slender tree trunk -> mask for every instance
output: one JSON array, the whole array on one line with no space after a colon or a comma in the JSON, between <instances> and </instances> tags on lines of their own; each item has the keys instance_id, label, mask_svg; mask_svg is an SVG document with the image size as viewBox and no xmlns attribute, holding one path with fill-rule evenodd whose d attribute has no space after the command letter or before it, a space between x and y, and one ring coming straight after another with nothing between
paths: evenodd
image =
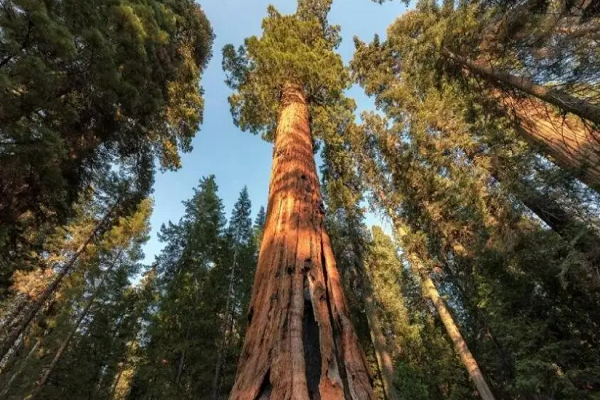
<instances>
[{"instance_id":1,"label":"slender tree trunk","mask_svg":"<svg viewBox=\"0 0 600 400\"><path fill-rule=\"evenodd\" d=\"M503 346L497 339L491 328L487 318L481 310L472 303L464 288L462 286L459 279L448 265L445 265L444 271L450 279L452 283L458 290L461 296L461 300L471 311L483 326L487 335L495 346L497 351L500 356L502 364L510 377L514 377L514 367L510 357Z\"/></svg>"},{"instance_id":2,"label":"slender tree trunk","mask_svg":"<svg viewBox=\"0 0 600 400\"><path fill-rule=\"evenodd\" d=\"M483 400L493 400L495 399L474 357L468 348L466 342L462 336L459 329L446 305L444 301L440 296L436 287L426 271L422 271L417 263L416 267L422 280L423 287L425 296L431 299L445 328L453 343L456 351L474 383L480 395ZM419 262L417 259L413 264Z\"/></svg>"},{"instance_id":3,"label":"slender tree trunk","mask_svg":"<svg viewBox=\"0 0 600 400\"><path fill-rule=\"evenodd\" d=\"M373 398L370 373L367 362L351 323L347 306L328 236L324 229L324 215L310 132L307 103L301 86L287 83L283 88L279 120L275 140L266 225L261 247L248 318L249 322L234 387L229 400L284 399L305 400L322 399L369 400Z\"/></svg>"},{"instance_id":4,"label":"slender tree trunk","mask_svg":"<svg viewBox=\"0 0 600 400\"><path fill-rule=\"evenodd\" d=\"M105 278L104 276L103 278L92 294L85 307L67 336L63 341L54 357L49 365L45 370L43 374L28 400L34 400L40 393L44 387L56 366L67 349L72 339L94 303L98 293L103 285Z\"/></svg>"},{"instance_id":5,"label":"slender tree trunk","mask_svg":"<svg viewBox=\"0 0 600 400\"><path fill-rule=\"evenodd\" d=\"M474 61L470 59L454 53L445 48L442 51L445 56L473 72L481 76L488 81L517 89L527 94L538 98L546 102L555 106L564 111L572 113L582 118L600 125L600 106L591 103L585 100L574 97L564 92L534 83L531 79L524 77L514 75L495 69L491 64L481 61Z\"/></svg>"},{"instance_id":6,"label":"slender tree trunk","mask_svg":"<svg viewBox=\"0 0 600 400\"><path fill-rule=\"evenodd\" d=\"M425 296L431 299L454 345L456 351L474 383L480 396L484 400L495 400L495 399L474 357L468 348L466 342L462 336L459 329L445 303L440 296L433 282L427 273L420 268L420 261L415 255L409 254L411 263L418 273L421 279ZM384 191L375 189L380 202L387 211L392 222L400 237L404 236L404 231Z\"/></svg>"},{"instance_id":7,"label":"slender tree trunk","mask_svg":"<svg viewBox=\"0 0 600 400\"><path fill-rule=\"evenodd\" d=\"M600 237L597 231L571 213L555 199L544 195L526 181L520 180L515 194L518 200L566 241L588 261L589 267L585 275L581 277L582 286L594 293L600 287L600 251L595 244L600 242ZM486 166L491 176L499 182L510 181L503 173L505 161L496 158L492 164Z\"/></svg>"},{"instance_id":8,"label":"slender tree trunk","mask_svg":"<svg viewBox=\"0 0 600 400\"><path fill-rule=\"evenodd\" d=\"M229 283L225 309L225 320L222 329L222 340L219 346L215 371L213 382L213 388L212 399L217 400L219 395L219 386L224 354L228 343L227 337L229 323L230 319L232 328L234 318L231 303L234 296L234 286L235 270L237 261L239 234L239 227L235 237L235 245L232 266L229 278Z\"/></svg>"},{"instance_id":9,"label":"slender tree trunk","mask_svg":"<svg viewBox=\"0 0 600 400\"><path fill-rule=\"evenodd\" d=\"M108 400L113 400L115 396L118 385L119 384L124 370L124 366L120 363L118 367L119 368L116 379L111 388L110 394L109 395Z\"/></svg>"},{"instance_id":10,"label":"slender tree trunk","mask_svg":"<svg viewBox=\"0 0 600 400\"><path fill-rule=\"evenodd\" d=\"M16 320L23 310L23 309L27 304L30 300L30 296L27 294L18 292L14 297L12 301L12 307L4 313L0 319L0 329L2 330L6 329Z\"/></svg>"},{"instance_id":11,"label":"slender tree trunk","mask_svg":"<svg viewBox=\"0 0 600 400\"><path fill-rule=\"evenodd\" d=\"M25 358L23 359L19 368L11 377L9 381L8 381L0 394L0 398L3 398L3 396L7 395L14 381L23 371L29 359L35 352L39 346L41 339L37 339L35 344L27 354Z\"/></svg>"},{"instance_id":12,"label":"slender tree trunk","mask_svg":"<svg viewBox=\"0 0 600 400\"><path fill-rule=\"evenodd\" d=\"M96 225L90 234L74 253L56 276L43 292L36 298L28 309L26 309L24 317L13 327L12 327L0 346L0 360L3 359L13 346L19 337L29 325L43 305L50 299L57 289L64 278L71 271L77 260L85 250L87 246L106 223L109 219L117 204L109 209L105 215Z\"/></svg>"},{"instance_id":13,"label":"slender tree trunk","mask_svg":"<svg viewBox=\"0 0 600 400\"><path fill-rule=\"evenodd\" d=\"M179 360L176 378L175 381L176 388L176 392L179 393L182 375L185 364L186 353L186 349L185 347L182 351L181 356ZM186 330L185 340L186 344L186 346L189 339L190 328L188 327Z\"/></svg>"},{"instance_id":14,"label":"slender tree trunk","mask_svg":"<svg viewBox=\"0 0 600 400\"><path fill-rule=\"evenodd\" d=\"M382 379L385 397L389 400L400 400L400 397L393 383L394 371L393 366L393 362L379 316L376 308L373 290L369 275L366 272L362 274L364 293L365 310L370 329L370 335L375 351L377 361Z\"/></svg>"}]
</instances>

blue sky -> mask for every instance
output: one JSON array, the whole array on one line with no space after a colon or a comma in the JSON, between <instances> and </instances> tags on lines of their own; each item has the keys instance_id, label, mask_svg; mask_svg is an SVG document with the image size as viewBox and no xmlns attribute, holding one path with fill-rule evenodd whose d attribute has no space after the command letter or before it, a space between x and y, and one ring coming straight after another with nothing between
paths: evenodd
<instances>
[{"instance_id":1,"label":"blue sky","mask_svg":"<svg viewBox=\"0 0 600 400\"><path fill-rule=\"evenodd\" d=\"M202 85L205 91L204 123L193 141L194 150L182 156L182 168L175 172L157 173L154 189L154 211L151 221L152 227L151 238L145 247L146 261L151 262L163 246L157 239L157 231L164 222L179 220L183 213L182 201L190 198L201 177L214 174L219 187L219 195L223 200L228 217L243 185L247 185L254 212L266 204L271 165L272 145L249 133L241 131L233 124L227 100L230 90L224 83L225 76L221 66L221 48L229 43L239 46L247 36L260 35L261 22L266 13L267 6L272 3L281 13L294 13L297 0L205 0L199 1L211 23L216 36L213 51L213 56L203 76ZM404 4L396 0L379 5L369 0L335 0L329 17L330 23L341 25L343 42L338 50L347 64L352 57L354 48L352 37L357 36L364 41L370 41L375 33L384 38L387 26L405 10ZM374 108L372 100L366 96L360 87L353 87L347 94L356 100L359 112ZM371 215L367 223L382 223Z\"/></svg>"}]
</instances>

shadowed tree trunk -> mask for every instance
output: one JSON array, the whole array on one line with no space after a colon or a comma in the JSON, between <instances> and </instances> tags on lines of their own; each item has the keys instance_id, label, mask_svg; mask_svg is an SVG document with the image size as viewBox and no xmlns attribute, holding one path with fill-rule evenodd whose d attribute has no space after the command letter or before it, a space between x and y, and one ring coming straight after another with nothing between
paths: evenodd
<instances>
[{"instance_id":1,"label":"shadowed tree trunk","mask_svg":"<svg viewBox=\"0 0 600 400\"><path fill-rule=\"evenodd\" d=\"M11 387L13 382L23 371L27 363L30 358L35 352L39 346L41 340L39 337L36 341L35 345L33 345L31 349L27 354L25 358L23 359L19 368L11 377L9 381L5 385L5 386L0 393L0 399L8 393Z\"/></svg>"},{"instance_id":2,"label":"shadowed tree trunk","mask_svg":"<svg viewBox=\"0 0 600 400\"><path fill-rule=\"evenodd\" d=\"M283 88L279 120L275 140L266 224L253 289L248 318L248 327L230 400L283 399L311 400L320 399L373 400L371 378L366 359L353 329L328 235L324 229L324 212L313 153L307 106L302 87L287 83Z\"/></svg>"},{"instance_id":3,"label":"shadowed tree trunk","mask_svg":"<svg viewBox=\"0 0 600 400\"><path fill-rule=\"evenodd\" d=\"M363 281L362 285L364 289L365 312L368 320L371 338L375 351L377 361L382 379L385 397L389 400L400 400L400 397L393 383L394 377L394 373L393 362L379 316L376 308L372 285L368 275L365 270L361 275Z\"/></svg>"}]
</instances>

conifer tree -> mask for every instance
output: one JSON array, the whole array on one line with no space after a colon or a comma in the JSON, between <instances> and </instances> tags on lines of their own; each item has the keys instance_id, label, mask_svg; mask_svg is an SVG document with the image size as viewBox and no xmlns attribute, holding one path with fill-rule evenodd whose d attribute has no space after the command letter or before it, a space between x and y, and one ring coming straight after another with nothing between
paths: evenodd
<instances>
[{"instance_id":1,"label":"conifer tree","mask_svg":"<svg viewBox=\"0 0 600 400\"><path fill-rule=\"evenodd\" d=\"M576 17L577 1L538 2L528 1L518 4L511 2L492 3L485 1L462 3L455 9L449 1L440 6L434 1L418 2L417 10L405 14L389 27L386 41L381 43L376 40L368 49L358 42L358 50L364 62L359 61L355 64L358 74L371 82L368 89L377 92L382 105L389 102L388 95L402 91L404 96L421 98L452 85L464 95L475 97L478 107L468 107L467 111L472 118L473 112L482 113L491 120L500 116L505 117L511 124L504 129L513 129L538 151L597 191L599 179L598 162L598 96L595 87L598 71L598 47L592 37L564 35L564 29L584 27L594 13L584 18ZM401 102L391 106L406 109L408 104Z\"/></svg>"},{"instance_id":2,"label":"conifer tree","mask_svg":"<svg viewBox=\"0 0 600 400\"><path fill-rule=\"evenodd\" d=\"M151 307L154 311L148 314L148 326L142 360L135 375L129 397L134 399L167 398L196 398L200 396L210 397L213 392L214 374L219 352L219 344L222 339L222 328L231 316L224 308L229 296L228 287L231 268L231 257L225 257L232 251L225 245L231 242L224 239L225 219L222 202L217 193L218 188L213 175L202 179L192 198L184 202L185 214L177 224L171 223L161 226L160 239L167 244L156 260L156 287L157 297Z\"/></svg>"},{"instance_id":3,"label":"conifer tree","mask_svg":"<svg viewBox=\"0 0 600 400\"><path fill-rule=\"evenodd\" d=\"M515 208L508 195L483 175L477 174L472 163L462 163L459 155L449 149L435 131L427 130L427 126L392 124L375 115L365 115L365 127L351 131L355 154L363 181L367 182L375 203L385 211L395 223L403 250L423 280L429 293L442 291L430 275L438 269L447 270L460 281L461 290L486 314L486 322L493 332L495 344L501 343L502 355L496 345L476 357L484 371L495 370L499 372L486 375L497 391L526 396L536 393L558 393L562 396L589 397L594 395L595 386L585 386L594 380L592 371L561 356L563 350L575 352L581 357L593 359L597 356L587 350L595 341L592 332L598 321L593 311L597 300L596 292L577 282L577 272L567 288L559 283L578 263L569 252L560 254L560 238L551 231L546 230ZM433 293L442 314L453 317L455 326L460 326L462 339L473 353L480 341L468 337L472 324L460 317L470 313L455 295L450 304ZM554 323L556 317L570 319L582 329L574 332ZM543 271L532 267L533 260L543 261L550 269ZM561 373L550 373L552 363L561 360ZM554 313L560 309L584 315L585 323L573 314ZM568 381L560 379L563 373L582 378ZM559 335L563 340L550 339L553 333ZM514 319L515 312L524 316ZM538 306L547 311L540 314ZM568 269L561 272L560 264ZM533 337L545 338L538 342ZM543 369L536 371L534 365ZM552 309L550 303L559 308Z\"/></svg>"},{"instance_id":4,"label":"conifer tree","mask_svg":"<svg viewBox=\"0 0 600 400\"><path fill-rule=\"evenodd\" d=\"M137 175L151 181L155 158L164 169L176 169L180 166L179 151L191 151L191 141L202 120L203 105L202 92L198 82L210 56L213 37L211 27L200 6L189 0L159 1L119 0L109 3L92 0L60 2L10 0L4 1L0 12L0 154L0 258L0 273L10 275L15 265L19 266L31 251L41 251L45 237L74 216L73 205L83 190L116 166L135 169Z\"/></svg>"},{"instance_id":5,"label":"conifer tree","mask_svg":"<svg viewBox=\"0 0 600 400\"><path fill-rule=\"evenodd\" d=\"M138 317L135 311L137 300L128 280L140 270L139 260L143 257L141 246L147 239L151 202L145 199L133 215L122 219L96 244L94 253L82 260L79 268L70 275L60 288L60 295L54 303L55 315L45 315L38 325L29 330L24 342L33 344L28 356L18 361L18 368L4 372L3 377L6 386L2 393L10 398L53 398L68 394L70 398L103 397L112 383L112 373L123 356L128 342L134 338L138 329Z\"/></svg>"},{"instance_id":6,"label":"conifer tree","mask_svg":"<svg viewBox=\"0 0 600 400\"><path fill-rule=\"evenodd\" d=\"M229 98L234 120L241 129L262 134L264 138L274 142L273 164L266 221L248 318L248 327L231 399L271 399L288 398L369 399L373 396L368 368L350 319L329 239L323 225L323 209L313 152L313 139L323 137L337 127L337 112L348 108L349 103L341 93L350 83L340 57L334 51L339 43L339 27L327 25L327 16L331 1L300 1L295 15L282 15L271 6L263 23L263 36L246 38L245 45L236 50L232 45L225 46L223 66L228 73L227 82L236 92Z\"/></svg>"},{"instance_id":7,"label":"conifer tree","mask_svg":"<svg viewBox=\"0 0 600 400\"><path fill-rule=\"evenodd\" d=\"M382 321L382 329L394 340L389 342L395 365L395 381L400 398L422 399L439 398L466 398L471 392L464 370L457 361L452 348L452 344L448 342L442 328L437 325L431 313L431 308L421 293L419 279L407 265L407 260L399 258L397 245L381 229L375 225L372 229L373 240L366 259L369 274L372 281L377 309Z\"/></svg>"},{"instance_id":8,"label":"conifer tree","mask_svg":"<svg viewBox=\"0 0 600 400\"><path fill-rule=\"evenodd\" d=\"M264 206L261 206L258 212L254 222L254 228L256 240L259 248L262 240L262 237L264 233L264 229L266 221L266 212Z\"/></svg>"},{"instance_id":9,"label":"conifer tree","mask_svg":"<svg viewBox=\"0 0 600 400\"><path fill-rule=\"evenodd\" d=\"M226 233L225 250L231 259L225 258L224 263L230 265L222 270L227 271L227 293L223 313L224 317L221 329L222 334L218 350L214 377L212 398L215 400L219 398L222 385L222 379L226 378L225 387L232 388L235 371L229 368L223 372L224 368L235 364L231 361L226 364L226 358L233 360L237 359L239 355L238 345L245 331L245 313L248 307L256 262L256 247L251 218L251 204L246 186L244 187L233 209ZM221 375L225 372L226 377Z\"/></svg>"}]
</instances>

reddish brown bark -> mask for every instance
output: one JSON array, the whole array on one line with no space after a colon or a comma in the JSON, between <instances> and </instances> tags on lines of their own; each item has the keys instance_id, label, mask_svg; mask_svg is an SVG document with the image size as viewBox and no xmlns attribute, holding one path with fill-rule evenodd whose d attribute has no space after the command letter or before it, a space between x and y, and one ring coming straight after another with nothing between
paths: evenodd
<instances>
[{"instance_id":1,"label":"reddish brown bark","mask_svg":"<svg viewBox=\"0 0 600 400\"><path fill-rule=\"evenodd\" d=\"M562 91L538 84L526 77L514 75L494 68L491 64L480 60L475 61L452 52L444 47L443 54L448 58L453 60L463 67L482 77L487 81L507 87L516 89L554 105L564 111L572 113L582 118L600 125L600 106L592 103L586 100L574 97Z\"/></svg>"},{"instance_id":2,"label":"reddish brown bark","mask_svg":"<svg viewBox=\"0 0 600 400\"><path fill-rule=\"evenodd\" d=\"M278 127L276 133L266 222L248 317L249 322L236 377L230 400L284 399L373 400L371 379L366 360L351 323L347 306L328 236L324 228L324 215L309 126L307 105L302 89L296 85L288 84L283 89Z\"/></svg>"},{"instance_id":3,"label":"reddish brown bark","mask_svg":"<svg viewBox=\"0 0 600 400\"><path fill-rule=\"evenodd\" d=\"M600 132L596 129L600 121L600 106L571 96L564 92L536 84L528 78L516 76L494 69L488 62L471 60L444 49L444 55L463 66L465 70L477 74L496 86L500 85L519 90L528 96L519 98L498 89L491 94L515 117L517 131L530 143L540 148L560 166L576 173L579 179L596 191L600 191ZM563 116L558 114L554 106L560 111L570 113ZM591 125L583 121L586 120L596 123Z\"/></svg>"},{"instance_id":4,"label":"reddish brown bark","mask_svg":"<svg viewBox=\"0 0 600 400\"><path fill-rule=\"evenodd\" d=\"M600 132L585 124L582 120L571 115L561 116L550 106L534 98L516 98L512 96L503 95L500 100L505 107L514 114L518 123L517 130L527 141L540 148L551 157L556 164L575 173L581 181L585 183L596 191L600 191Z\"/></svg>"}]
</instances>

